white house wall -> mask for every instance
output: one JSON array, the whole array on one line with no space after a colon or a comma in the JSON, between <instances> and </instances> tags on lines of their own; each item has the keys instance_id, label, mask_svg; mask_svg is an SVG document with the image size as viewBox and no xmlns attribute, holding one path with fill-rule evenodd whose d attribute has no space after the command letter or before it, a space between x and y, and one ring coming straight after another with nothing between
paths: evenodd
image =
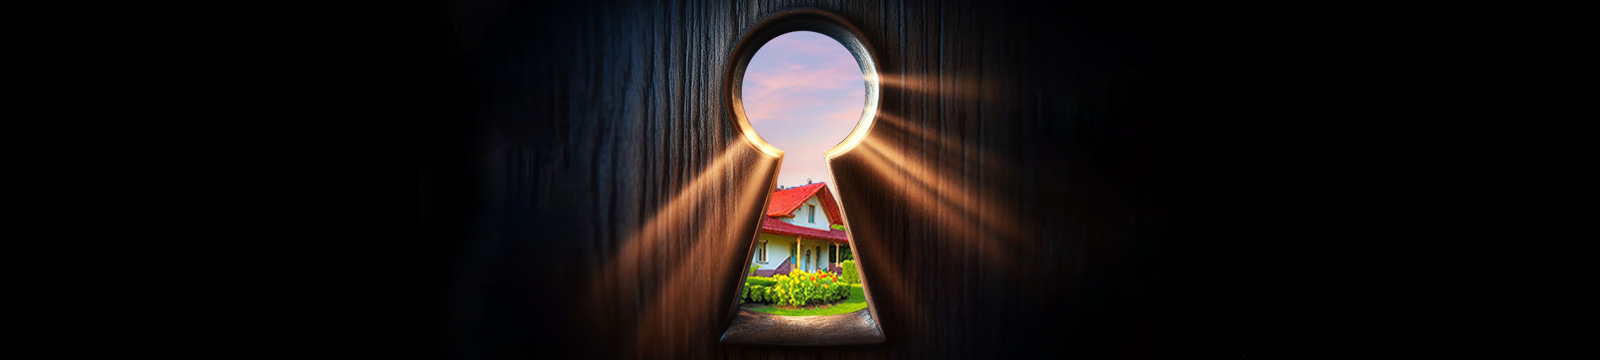
<instances>
[{"instance_id":1,"label":"white house wall","mask_svg":"<svg viewBox=\"0 0 1600 360\"><path fill-rule=\"evenodd\" d=\"M829 230L831 225L826 215L826 213L817 196L812 196L805 201L800 207L793 212L794 217L783 218L784 221L798 226L817 229ZM814 207L816 214L815 223L810 222L807 212Z\"/></svg>"},{"instance_id":2,"label":"white house wall","mask_svg":"<svg viewBox=\"0 0 1600 360\"><path fill-rule=\"evenodd\" d=\"M760 256L759 252L752 255L752 265L757 266L761 269L774 269L781 265L784 260L790 256L794 248L795 236L785 236L766 233L761 233L759 239L767 241L767 263L760 262Z\"/></svg>"},{"instance_id":3,"label":"white house wall","mask_svg":"<svg viewBox=\"0 0 1600 360\"><path fill-rule=\"evenodd\" d=\"M791 256L795 250L795 236L790 236L761 233L759 239L766 241L767 253L767 263L760 262L759 251L752 255L752 265L767 270L774 269L781 265L783 261ZM796 264L794 268L809 271L816 271L815 264L801 268L804 257L804 250L809 249L813 251L813 260L822 260L822 269L827 270L827 264L838 262L838 260L830 257L829 250L830 241L817 239L804 239L802 243L801 256L796 256L794 260Z\"/></svg>"}]
</instances>

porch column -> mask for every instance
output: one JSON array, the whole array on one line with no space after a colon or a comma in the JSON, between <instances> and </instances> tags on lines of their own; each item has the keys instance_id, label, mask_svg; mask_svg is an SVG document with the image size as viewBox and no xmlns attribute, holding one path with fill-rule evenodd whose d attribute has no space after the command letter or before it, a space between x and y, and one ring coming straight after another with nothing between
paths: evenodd
<instances>
[{"instance_id":1,"label":"porch column","mask_svg":"<svg viewBox=\"0 0 1600 360\"><path fill-rule=\"evenodd\" d=\"M794 255L794 265L792 269L804 269L802 262L802 255L801 251L803 248L802 241L803 243L803 237L797 236L796 245Z\"/></svg>"}]
</instances>

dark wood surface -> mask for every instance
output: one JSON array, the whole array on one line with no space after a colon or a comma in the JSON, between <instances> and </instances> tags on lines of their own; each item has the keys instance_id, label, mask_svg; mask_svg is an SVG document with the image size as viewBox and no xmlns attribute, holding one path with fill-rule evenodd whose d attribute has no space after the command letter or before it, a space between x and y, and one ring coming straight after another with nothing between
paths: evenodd
<instances>
[{"instance_id":1,"label":"dark wood surface","mask_svg":"<svg viewBox=\"0 0 1600 360\"><path fill-rule=\"evenodd\" d=\"M781 346L832 347L844 345L878 344L884 341L881 333L869 311L865 309L843 314L808 316L784 316L742 309L736 312L728 331L721 336L720 343L729 344Z\"/></svg>"},{"instance_id":2,"label":"dark wood surface","mask_svg":"<svg viewBox=\"0 0 1600 360\"><path fill-rule=\"evenodd\" d=\"M1229 278L1202 278L1200 265L1225 259L1197 259L1193 200L1197 175L1187 163L1203 156L1206 142L1189 138L1204 89L1186 82L1198 40L1189 26L1202 23L1161 2L850 1L528 2L478 0L450 4L442 34L453 81L445 90L451 114L422 124L421 225L430 348L438 356L455 358L628 357L714 358L1001 357L1032 355L1135 358L1196 352L1238 354L1229 329L1210 319L1233 312L1210 299L1234 291ZM747 146L730 124L721 88L729 52L744 31L767 15L800 6L833 11L861 28L877 48L885 81L880 120L862 146L832 161L840 196L887 343L877 345L819 348L736 346L717 342L733 316L727 311L778 163Z\"/></svg>"}]
</instances>

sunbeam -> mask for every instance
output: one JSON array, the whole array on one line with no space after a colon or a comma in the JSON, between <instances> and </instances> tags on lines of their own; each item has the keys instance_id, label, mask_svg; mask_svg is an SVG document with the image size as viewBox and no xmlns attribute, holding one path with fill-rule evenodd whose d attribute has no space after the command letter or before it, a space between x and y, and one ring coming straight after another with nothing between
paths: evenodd
<instances>
[{"instance_id":1,"label":"sunbeam","mask_svg":"<svg viewBox=\"0 0 1600 360\"><path fill-rule=\"evenodd\" d=\"M624 329L605 329L601 331L635 330L635 345L642 341L658 341L663 334L682 334L686 331L657 331L662 326L688 326L688 324L659 324L661 308L700 312L706 320L714 317L714 308L697 303L692 306L667 306L690 302L695 297L704 295L705 286L690 286L696 275L709 279L718 276L718 272L686 266L658 266L656 258L664 252L687 254L692 258L721 259L737 259L743 254L711 253L719 248L717 239L738 238L748 242L748 237L730 233L725 226L706 226L702 219L718 219L716 223L727 224L739 221L758 221L746 217L758 214L769 181L739 181L749 176L773 174L773 161L762 161L760 153L741 148L748 145L736 142L726 148L692 180L678 191L671 201L655 211L647 221L622 243L622 247L607 261L584 293L588 299L585 303L595 308L592 313L622 317L639 310L646 310L642 317L612 318L603 323L624 326ZM743 183L747 186L735 196L713 196L706 192L724 192L729 183ZM650 286L640 286L647 281L656 281L662 274L641 274L644 269L658 270L668 268L667 281ZM623 296L646 288L656 288L655 295L648 300L637 298L638 294ZM710 201L734 201L721 205L704 204ZM753 169L743 168L738 164L756 164ZM740 209L746 204L750 209Z\"/></svg>"},{"instance_id":2,"label":"sunbeam","mask_svg":"<svg viewBox=\"0 0 1600 360\"><path fill-rule=\"evenodd\" d=\"M645 307L634 333L633 349L649 349L684 346L681 342L664 336L669 334L686 335L686 331L657 331L664 327L677 326L687 329L700 328L697 324L687 324L664 322L669 311L680 317L702 319L707 325L715 322L718 308L705 306L703 302L694 301L703 297L708 290L721 284L716 280L726 273L715 272L710 269L681 266L669 268L667 278ZM687 254L703 255L716 259L733 259L744 260L746 247L725 246L724 241L747 242L751 239L743 234L731 233L727 227L701 227L698 234L686 234L691 240ZM746 181L738 193L739 204L748 203L756 197L765 196L767 183L763 181ZM762 162L756 169L749 169L751 174L766 174L772 170L771 163ZM741 221L740 212L731 212L723 220L730 222Z\"/></svg>"},{"instance_id":3,"label":"sunbeam","mask_svg":"<svg viewBox=\"0 0 1600 360\"><path fill-rule=\"evenodd\" d=\"M891 89L909 91L922 94L932 94L963 99L994 100L994 93L981 84L977 77L960 77L948 74L937 76L909 74L881 74L877 78L885 89Z\"/></svg>"},{"instance_id":4,"label":"sunbeam","mask_svg":"<svg viewBox=\"0 0 1600 360\"><path fill-rule=\"evenodd\" d=\"M919 190L927 194L937 196L942 203L955 206L967 214L975 215L982 224L991 231L985 231L1006 236L1005 240L1020 238L1019 225L1013 220L1018 219L1005 208L979 200L971 191L983 191L979 189L967 189L951 180L961 178L938 172L923 165L924 159L910 157L892 147L869 142L864 147L889 160L883 164L898 169L917 186ZM875 170L886 170L879 166Z\"/></svg>"},{"instance_id":5,"label":"sunbeam","mask_svg":"<svg viewBox=\"0 0 1600 360\"><path fill-rule=\"evenodd\" d=\"M913 136L917 139L931 142L940 146L943 151L961 152L964 156L974 158L969 162L978 164L981 170L986 172L986 176L1001 176L1002 181L1009 180L1014 173L1014 167L1008 162L1003 159L994 156L980 147L969 145L962 141L952 137L935 135L923 127L910 125L904 120L892 114L886 113L879 113L877 119L883 125L889 126L887 130L898 131ZM962 160L956 157L945 157L945 166L955 166L960 164L949 163Z\"/></svg>"},{"instance_id":6,"label":"sunbeam","mask_svg":"<svg viewBox=\"0 0 1600 360\"><path fill-rule=\"evenodd\" d=\"M913 159L896 150L868 141L860 149L868 164L866 168L882 181L894 185L886 187L897 191L896 195L935 220L935 224L955 238L967 243L977 249L982 257L991 263L999 265L1010 264L1006 260L1018 255L1013 242L1022 237L1015 217L1005 208L984 202L964 188L922 165L920 159ZM1007 265L999 269L1012 270Z\"/></svg>"}]
</instances>

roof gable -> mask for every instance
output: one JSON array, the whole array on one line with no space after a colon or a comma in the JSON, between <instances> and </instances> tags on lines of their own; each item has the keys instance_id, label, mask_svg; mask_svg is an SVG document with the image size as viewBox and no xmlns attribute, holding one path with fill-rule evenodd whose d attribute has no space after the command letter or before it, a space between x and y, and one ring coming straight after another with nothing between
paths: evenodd
<instances>
[{"instance_id":1,"label":"roof gable","mask_svg":"<svg viewBox=\"0 0 1600 360\"><path fill-rule=\"evenodd\" d=\"M818 198L828 219L831 224L844 224L838 205L825 182L819 182L802 186L773 192L767 210L767 217L792 217L794 212L809 199L814 196Z\"/></svg>"}]
</instances>

